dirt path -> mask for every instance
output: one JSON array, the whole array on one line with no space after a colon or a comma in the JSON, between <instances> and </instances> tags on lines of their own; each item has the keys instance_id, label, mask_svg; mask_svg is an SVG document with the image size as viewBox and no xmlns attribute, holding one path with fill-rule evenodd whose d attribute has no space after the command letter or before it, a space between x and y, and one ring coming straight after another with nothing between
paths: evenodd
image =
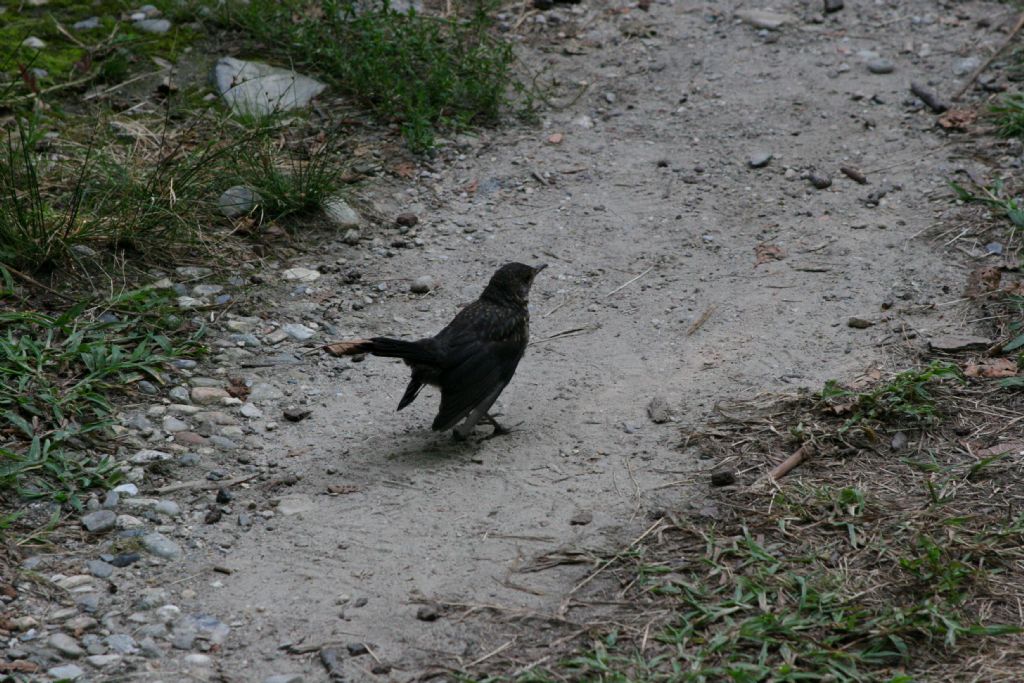
<instances>
[{"instance_id":1,"label":"dirt path","mask_svg":"<svg viewBox=\"0 0 1024 683\"><path fill-rule=\"evenodd\" d=\"M882 313L887 300L897 309L955 298L938 284L961 279L919 239L946 201L943 174L954 168L950 146L929 115L905 104L911 79L953 91L952 63L1001 37L996 28L976 28L978 18L1004 18L1005 6L957 4L954 11L931 2L852 2L820 24L808 19L804 3L778 3L794 20L778 31L759 31L733 17L733 4L655 3L649 14L590 2L526 19L524 58L566 83L587 81L589 90L567 110L546 113L544 127L485 134L408 186L378 187L369 199L384 216L415 210L423 248L391 249L394 229L358 247L330 243L295 266L333 266L304 294L272 271L264 275L277 287L263 318L334 326L310 343L357 334L431 335L479 291L494 268L509 259L551 265L534 286L532 346L499 405L514 434L467 447L428 431L437 396L425 393L408 411L393 412L407 377L403 365L376 358L360 364L305 354L303 364L227 370L283 390L285 397L255 401L266 415L241 451L204 460L194 476L214 467L235 476L253 465L300 477L291 487L238 489L233 515L218 525L195 524L185 532L191 603L233 625L219 663L224 676L243 682L303 669L306 681L327 679L315 654L291 657L278 648L293 642L370 642L375 655L396 668L375 678L366 657L345 659L346 680L408 680L431 664L469 663L497 645L452 619L417 620L418 598L552 611L587 569L576 565L519 575L516 570L538 554L564 547L609 547L641 529L650 509L668 505L699 511L706 478L698 454L680 449L680 425L698 423L719 396L820 387L828 378L848 377L888 357L897 321L926 332L957 326L935 314ZM441 284L428 296L406 294L406 279L427 273ZM646 406L656 395L665 399L676 421L655 425ZM281 407L306 403L313 415L297 425L280 420ZM864 49L894 63L894 74L870 74ZM862 187L838 173L843 163L866 171L871 184ZM755 266L755 248L776 245L785 257ZM817 189L800 175L813 169L831 176L831 188ZM753 170L747 160L763 150L774 155L766 167ZM897 187L874 206L864 200L885 186ZM847 326L850 316L879 323L866 330ZM350 270L362 272L362 291L344 281ZM206 492L190 499L201 510L212 497ZM250 516L251 528L236 525L237 512ZM347 493L326 496L328 486L348 486Z\"/></svg>"}]
</instances>

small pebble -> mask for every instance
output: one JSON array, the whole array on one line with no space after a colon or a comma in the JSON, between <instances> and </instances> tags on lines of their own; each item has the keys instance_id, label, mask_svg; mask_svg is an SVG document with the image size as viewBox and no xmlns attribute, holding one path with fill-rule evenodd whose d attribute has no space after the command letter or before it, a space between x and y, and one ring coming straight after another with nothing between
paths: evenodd
<instances>
[{"instance_id":1,"label":"small pebble","mask_svg":"<svg viewBox=\"0 0 1024 683\"><path fill-rule=\"evenodd\" d=\"M437 608L431 605L425 605L420 607L419 607L416 613L416 618L422 621L431 622L435 621L439 618L440 614Z\"/></svg>"},{"instance_id":2,"label":"small pebble","mask_svg":"<svg viewBox=\"0 0 1024 683\"><path fill-rule=\"evenodd\" d=\"M866 66L869 72L875 74L891 74L895 69L894 63L887 59L883 58L876 58L868 61Z\"/></svg>"},{"instance_id":3,"label":"small pebble","mask_svg":"<svg viewBox=\"0 0 1024 683\"><path fill-rule=\"evenodd\" d=\"M397 225L405 227L413 227L418 224L419 220L417 215L413 213L402 213L397 216L396 221Z\"/></svg>"},{"instance_id":4,"label":"small pebble","mask_svg":"<svg viewBox=\"0 0 1024 683\"><path fill-rule=\"evenodd\" d=\"M82 517L81 522L84 528L91 533L100 533L111 530L115 527L117 516L112 510L102 509L90 513Z\"/></svg>"},{"instance_id":5,"label":"small pebble","mask_svg":"<svg viewBox=\"0 0 1024 683\"><path fill-rule=\"evenodd\" d=\"M304 420L310 416L312 411L306 408L290 407L284 410L283 415L286 420L292 422L299 422Z\"/></svg>"},{"instance_id":6,"label":"small pebble","mask_svg":"<svg viewBox=\"0 0 1024 683\"><path fill-rule=\"evenodd\" d=\"M826 174L816 171L808 174L808 179L815 189L826 189L832 185L832 179Z\"/></svg>"},{"instance_id":7,"label":"small pebble","mask_svg":"<svg viewBox=\"0 0 1024 683\"><path fill-rule=\"evenodd\" d=\"M773 157L772 152L761 150L753 153L749 156L747 162L749 167L754 168L761 168L767 166Z\"/></svg>"},{"instance_id":8,"label":"small pebble","mask_svg":"<svg viewBox=\"0 0 1024 683\"><path fill-rule=\"evenodd\" d=\"M100 560L92 560L87 563L88 570L94 577L101 578L109 578L113 573L115 567L107 562Z\"/></svg>"},{"instance_id":9,"label":"small pebble","mask_svg":"<svg viewBox=\"0 0 1024 683\"><path fill-rule=\"evenodd\" d=\"M417 294L424 294L430 291L434 286L434 279L430 276L426 275L416 278L410 285L410 292Z\"/></svg>"}]
</instances>

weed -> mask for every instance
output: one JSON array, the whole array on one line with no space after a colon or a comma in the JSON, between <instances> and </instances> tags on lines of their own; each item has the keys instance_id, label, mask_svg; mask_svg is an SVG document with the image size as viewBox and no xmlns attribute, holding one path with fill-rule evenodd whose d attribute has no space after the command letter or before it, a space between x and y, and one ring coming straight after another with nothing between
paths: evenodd
<instances>
[{"instance_id":1,"label":"weed","mask_svg":"<svg viewBox=\"0 0 1024 683\"><path fill-rule=\"evenodd\" d=\"M996 180L990 187L978 186L981 194L975 194L957 183L951 181L950 185L956 194L958 200L968 203L982 203L998 214L1006 217L1013 225L1011 236L1015 234L1018 229L1024 228L1024 203L1019 197L1007 197L1004 180Z\"/></svg>"},{"instance_id":2,"label":"weed","mask_svg":"<svg viewBox=\"0 0 1024 683\"><path fill-rule=\"evenodd\" d=\"M338 135L318 134L308 141L290 142L272 128L255 130L234 146L233 181L255 190L261 198L261 206L269 218L278 219L311 213L321 208L326 200L336 193L342 168L339 158L341 139Z\"/></svg>"},{"instance_id":3,"label":"weed","mask_svg":"<svg viewBox=\"0 0 1024 683\"><path fill-rule=\"evenodd\" d=\"M999 102L991 106L991 111L996 121L999 135L1003 137L1024 137L1024 93L1013 93L1004 96Z\"/></svg>"},{"instance_id":4,"label":"weed","mask_svg":"<svg viewBox=\"0 0 1024 683\"><path fill-rule=\"evenodd\" d=\"M962 379L962 373L956 365L940 361L934 361L923 369L905 371L898 374L891 380L867 391L857 392L843 388L834 380L829 380L819 395L820 400L836 414L850 414L845 424L840 429L840 434L856 425L889 421L908 421L916 423L932 421L937 413L935 399L928 390L931 383L949 379Z\"/></svg>"},{"instance_id":5,"label":"weed","mask_svg":"<svg viewBox=\"0 0 1024 683\"><path fill-rule=\"evenodd\" d=\"M0 260L12 267L34 271L56 267L76 245L88 244L143 252L193 242L214 219L215 186L224 175L225 160L230 149L214 138L188 147L182 142L163 146L144 155L136 145L124 149L114 145L87 147L83 154L50 150L60 161L51 164L41 151L37 125L19 119L15 130L6 134L4 151L0 152ZM190 124L193 130L209 122L201 115ZM189 129L180 135L187 139Z\"/></svg>"},{"instance_id":6,"label":"weed","mask_svg":"<svg viewBox=\"0 0 1024 683\"><path fill-rule=\"evenodd\" d=\"M138 29L133 22L124 20L126 4L109 0L99 0L89 3L56 1L37 7L27 5L7 12L0 26L0 54L9 58L0 63L0 74L11 75L13 88L6 92L0 91L0 104L26 103L41 95L61 90L73 91L86 86L97 77L108 82L121 83L135 65L145 64L145 55L157 55L171 60L198 35L183 22L175 22L174 28L166 34L147 33ZM69 29L73 23L97 15L98 23L96 29L81 31ZM22 44L30 35L45 42L44 49L35 49ZM170 11L177 3L159 3Z\"/></svg>"},{"instance_id":7,"label":"weed","mask_svg":"<svg viewBox=\"0 0 1024 683\"><path fill-rule=\"evenodd\" d=\"M644 594L659 595L657 612L672 614L657 630L647 626L642 644L612 629L549 668L531 672L517 681L578 680L607 682L618 681L859 681L900 680L902 668L922 663L914 660L925 648L954 649L966 639L1020 632L1017 626L980 623L961 609L995 556L994 543L978 556L959 551L954 541L920 534L909 555L898 556L899 539L915 532L887 519L859 519L872 543L857 551L871 571L849 575L853 568L828 559L841 546L840 537L821 525L822 511L806 511L807 523L792 524L792 516L803 501L816 505L826 500L848 509L831 514L836 519L866 504L863 493L847 488L835 490L824 487L804 497L794 493L788 506L756 531L744 526L705 527L686 523L667 524L662 534L675 537L670 549L653 547L623 579L636 588L632 599L640 603ZM686 566L670 573L651 571L651 559L692 556ZM885 572L884 583L867 582L878 572ZM875 600L860 599L865 593L883 593ZM818 534L812 544L806 534Z\"/></svg>"},{"instance_id":8,"label":"weed","mask_svg":"<svg viewBox=\"0 0 1024 683\"><path fill-rule=\"evenodd\" d=\"M5 148L0 155L0 261L19 267L26 265L34 269L44 267L63 257L70 245L84 238L88 231L80 220L83 192L81 177L61 210L44 196L43 180L40 176L39 159L34 149L37 140L32 126L18 119L16 133L9 131L5 138ZM88 167L88 163L82 165L83 176Z\"/></svg>"},{"instance_id":9,"label":"weed","mask_svg":"<svg viewBox=\"0 0 1024 683\"><path fill-rule=\"evenodd\" d=\"M381 121L398 123L410 148L421 152L432 148L437 129L496 123L508 100L513 59L512 46L489 35L491 21L481 6L467 18L443 18L423 16L410 9L406 14L393 10L386 0L380 6L364 7L351 2L332 0L313 6L297 0L282 1L256 0L236 7L232 22L257 40L272 47L282 59L318 71L344 93L372 111Z\"/></svg>"},{"instance_id":10,"label":"weed","mask_svg":"<svg viewBox=\"0 0 1024 683\"><path fill-rule=\"evenodd\" d=\"M110 426L111 394L126 391L143 378L162 383L162 366L172 359L199 351L197 335L182 335L181 320L172 307L172 291L138 290L122 294L98 307L79 304L56 316L30 312L0 312L0 325L5 330L0 340L0 431L10 440L0 455L0 488L15 488L22 496L46 496L78 505L77 492L117 476L112 462L102 456L97 460L84 452L89 443L102 443L103 432Z\"/></svg>"}]
</instances>

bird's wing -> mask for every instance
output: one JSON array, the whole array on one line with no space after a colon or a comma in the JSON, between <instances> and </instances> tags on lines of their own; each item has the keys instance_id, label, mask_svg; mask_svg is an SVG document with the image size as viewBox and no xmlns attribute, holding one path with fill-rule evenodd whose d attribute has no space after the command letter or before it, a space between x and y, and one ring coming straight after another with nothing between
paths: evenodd
<instances>
[{"instance_id":1,"label":"bird's wing","mask_svg":"<svg viewBox=\"0 0 1024 683\"><path fill-rule=\"evenodd\" d=\"M442 394L440 408L432 426L435 431L443 431L451 428L470 413L473 409L490 396L497 396L509 382L518 364L519 359L514 349L493 348L497 346L512 346L508 344L482 344L461 363L444 374L441 385ZM512 354L502 352L512 350Z\"/></svg>"},{"instance_id":2,"label":"bird's wing","mask_svg":"<svg viewBox=\"0 0 1024 683\"><path fill-rule=\"evenodd\" d=\"M452 361L439 375L437 384L441 388L442 398L438 414L433 424L433 429L439 431L448 429L465 417L483 401L498 394L511 379L527 344L528 329L523 317L500 307L486 305L478 300L461 311L456 317L435 339L439 346L444 349L444 356Z\"/></svg>"}]
</instances>

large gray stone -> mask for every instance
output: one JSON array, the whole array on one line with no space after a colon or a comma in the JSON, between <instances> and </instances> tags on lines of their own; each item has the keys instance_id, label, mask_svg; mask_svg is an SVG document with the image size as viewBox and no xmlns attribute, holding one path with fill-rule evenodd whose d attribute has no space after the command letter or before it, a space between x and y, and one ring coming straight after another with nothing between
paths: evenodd
<instances>
[{"instance_id":1,"label":"large gray stone","mask_svg":"<svg viewBox=\"0 0 1024 683\"><path fill-rule=\"evenodd\" d=\"M48 645L67 657L76 658L83 656L86 652L75 639L64 633L54 633L48 640Z\"/></svg>"},{"instance_id":2,"label":"large gray stone","mask_svg":"<svg viewBox=\"0 0 1024 683\"><path fill-rule=\"evenodd\" d=\"M141 542L144 548L151 553L160 557L173 560L181 557L182 551L179 545L162 534L156 532L152 532L142 537Z\"/></svg>"},{"instance_id":3,"label":"large gray stone","mask_svg":"<svg viewBox=\"0 0 1024 683\"><path fill-rule=\"evenodd\" d=\"M68 664L50 668L46 673L55 680L76 680L84 675L84 670L79 666L72 664Z\"/></svg>"},{"instance_id":4,"label":"large gray stone","mask_svg":"<svg viewBox=\"0 0 1024 683\"><path fill-rule=\"evenodd\" d=\"M223 56L215 65L213 75L215 85L225 101L235 114L266 115L293 110L307 106L309 102L326 88L325 84L287 69L283 69L258 62L251 62Z\"/></svg>"},{"instance_id":5,"label":"large gray stone","mask_svg":"<svg viewBox=\"0 0 1024 683\"><path fill-rule=\"evenodd\" d=\"M83 516L81 522L84 528L91 533L101 533L113 529L116 521L116 515L112 510L101 509Z\"/></svg>"},{"instance_id":6,"label":"large gray stone","mask_svg":"<svg viewBox=\"0 0 1024 683\"><path fill-rule=\"evenodd\" d=\"M255 191L245 186L237 185L229 188L222 193L217 201L219 210L228 218L236 218L249 214L262 202L262 197Z\"/></svg>"}]
</instances>

